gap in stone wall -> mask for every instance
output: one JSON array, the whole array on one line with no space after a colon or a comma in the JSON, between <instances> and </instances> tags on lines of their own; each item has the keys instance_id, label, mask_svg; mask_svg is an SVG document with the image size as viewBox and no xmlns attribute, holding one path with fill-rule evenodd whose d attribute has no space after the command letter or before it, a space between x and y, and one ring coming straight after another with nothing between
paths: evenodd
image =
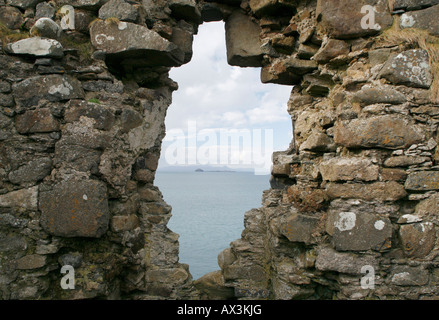
<instances>
[{"instance_id":1,"label":"gap in stone wall","mask_svg":"<svg viewBox=\"0 0 439 320\"><path fill-rule=\"evenodd\" d=\"M252 157L252 145L248 145L248 137L254 140L260 132L263 142L266 137L275 151L288 149L292 135L291 120L285 109L292 87L272 84L262 84L260 80L260 69L230 66L227 62L223 22L211 22L201 25L194 39L192 60L188 64L171 70L170 77L179 84L179 89L173 93L173 103L167 111L166 123L167 135L163 142L160 163L154 183L160 188L166 202L173 207L173 215L167 227L180 235L180 263L189 263L191 275L196 279L208 272L218 270L217 255L228 246L230 242L239 238L243 229L244 212L261 206L262 192L270 187L269 182L271 163L271 151L266 158L265 171L260 167L254 175L252 166L257 159ZM235 132L239 138L238 147L229 139L228 152L220 134L220 129L231 135ZM214 172L194 173L198 167L206 171L222 170L233 170L234 172ZM210 152L201 152L208 149L212 152L216 144L223 145L217 148L216 161ZM195 152L193 146L193 132L199 140ZM224 153L228 153L228 160L221 159ZM234 158L238 153L240 157L239 165ZM183 147L185 151L183 158L180 153ZM178 134L180 141L175 140Z\"/></svg>"}]
</instances>

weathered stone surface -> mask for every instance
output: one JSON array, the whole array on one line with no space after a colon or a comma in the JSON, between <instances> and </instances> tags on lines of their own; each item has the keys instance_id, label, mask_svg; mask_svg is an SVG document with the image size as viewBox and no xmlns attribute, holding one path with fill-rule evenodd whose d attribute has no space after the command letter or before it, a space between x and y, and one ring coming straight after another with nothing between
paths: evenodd
<instances>
[{"instance_id":1,"label":"weathered stone surface","mask_svg":"<svg viewBox=\"0 0 439 320\"><path fill-rule=\"evenodd\" d=\"M318 217L310 216L299 214L294 214L287 218L286 224L281 227L281 233L288 238L291 242L302 242L308 244L315 243L315 240L312 234L317 231L319 219Z\"/></svg>"},{"instance_id":2,"label":"weathered stone surface","mask_svg":"<svg viewBox=\"0 0 439 320\"><path fill-rule=\"evenodd\" d=\"M313 132L307 139L305 142L300 145L300 150L305 150L317 152L320 152L335 151L336 147L332 138L328 137L325 133L319 132Z\"/></svg>"},{"instance_id":3,"label":"weathered stone surface","mask_svg":"<svg viewBox=\"0 0 439 320\"><path fill-rule=\"evenodd\" d=\"M406 96L398 91L390 87L365 87L360 90L356 92L352 95L351 101L360 103L361 106L364 106L381 103L386 104L401 104L407 101Z\"/></svg>"},{"instance_id":4,"label":"weathered stone surface","mask_svg":"<svg viewBox=\"0 0 439 320\"><path fill-rule=\"evenodd\" d=\"M63 55L63 47L57 40L38 37L33 37L31 38L23 39L5 46L5 49L8 53L18 55L28 55L38 57L46 57L61 58Z\"/></svg>"},{"instance_id":5,"label":"weathered stone surface","mask_svg":"<svg viewBox=\"0 0 439 320\"><path fill-rule=\"evenodd\" d=\"M19 9L13 7L9 7L4 6L0 7L0 22L4 24L7 28L12 29L19 29L21 26L23 22L23 18L21 13Z\"/></svg>"},{"instance_id":6,"label":"weathered stone surface","mask_svg":"<svg viewBox=\"0 0 439 320\"><path fill-rule=\"evenodd\" d=\"M335 213L331 213L333 216L327 219L333 223L333 243L336 249L340 251L349 251L347 250L358 251L367 250L371 249L380 251L390 248L392 233L392 225L389 219L380 217L372 213L362 212L358 213L354 212L337 212Z\"/></svg>"},{"instance_id":7,"label":"weathered stone surface","mask_svg":"<svg viewBox=\"0 0 439 320\"><path fill-rule=\"evenodd\" d=\"M351 274L361 274L361 270L363 266L369 265L376 268L378 264L376 260L373 256L363 255L360 256L352 253L341 253L331 248L327 247L320 247L317 251L317 256L315 265L318 270L325 271L334 271L342 273Z\"/></svg>"},{"instance_id":8,"label":"weathered stone surface","mask_svg":"<svg viewBox=\"0 0 439 320\"><path fill-rule=\"evenodd\" d=\"M329 183L326 187L327 195L332 199L340 198L345 199L363 199L369 201L396 201L407 196L407 194L402 185L394 181L389 181L387 182L377 182L370 184L343 184Z\"/></svg>"},{"instance_id":9,"label":"weathered stone surface","mask_svg":"<svg viewBox=\"0 0 439 320\"><path fill-rule=\"evenodd\" d=\"M37 76L28 78L12 86L14 98L17 103L25 107L29 107L38 104L40 100L56 101L60 101L78 98L82 98L84 94L81 84L77 79L69 76L53 75L46 75L44 76Z\"/></svg>"},{"instance_id":10,"label":"weathered stone surface","mask_svg":"<svg viewBox=\"0 0 439 320\"><path fill-rule=\"evenodd\" d=\"M177 27L172 29L172 35L170 41L177 45L184 53L184 63L188 63L191 59L193 54L192 48L193 38L193 33L183 28L179 28Z\"/></svg>"},{"instance_id":11,"label":"weathered stone surface","mask_svg":"<svg viewBox=\"0 0 439 320\"><path fill-rule=\"evenodd\" d=\"M22 270L37 269L43 267L46 263L46 256L42 255L34 254L30 255L28 255L21 258L16 261L17 267L17 269Z\"/></svg>"},{"instance_id":12,"label":"weathered stone surface","mask_svg":"<svg viewBox=\"0 0 439 320\"><path fill-rule=\"evenodd\" d=\"M198 8L197 9L196 2L193 0L174 0L170 3L169 7L172 11L172 15L176 17L177 19L181 19L198 23L202 22L201 17L201 13Z\"/></svg>"},{"instance_id":13,"label":"weathered stone surface","mask_svg":"<svg viewBox=\"0 0 439 320\"><path fill-rule=\"evenodd\" d=\"M387 116L378 116L365 119L356 119L349 121L338 121L335 126L334 135L334 139L335 143L351 148L356 147L374 147L391 149L395 149L401 147L406 147L416 143L422 142L423 138L423 134L415 127L411 125L404 120L396 117Z\"/></svg>"},{"instance_id":14,"label":"weathered stone surface","mask_svg":"<svg viewBox=\"0 0 439 320\"><path fill-rule=\"evenodd\" d=\"M43 108L39 109L31 110L25 112L25 113L17 116L15 124L17 132L22 133L20 134L33 133L46 132L59 131L60 127L59 123L53 116L48 108Z\"/></svg>"},{"instance_id":15,"label":"weathered stone surface","mask_svg":"<svg viewBox=\"0 0 439 320\"><path fill-rule=\"evenodd\" d=\"M41 180L49 174L50 174L52 167L52 161L49 157L44 157L44 158L33 160L24 165L9 173L8 177L11 182L15 184L19 184L34 183Z\"/></svg>"},{"instance_id":16,"label":"weathered stone surface","mask_svg":"<svg viewBox=\"0 0 439 320\"><path fill-rule=\"evenodd\" d=\"M5 2L9 5L21 8L22 9L26 9L31 7L35 7L37 3L44 1L42 0L8 0Z\"/></svg>"},{"instance_id":17,"label":"weathered stone surface","mask_svg":"<svg viewBox=\"0 0 439 320\"><path fill-rule=\"evenodd\" d=\"M62 30L60 26L52 20L53 19L43 17L37 20L32 28L31 27L30 33L34 35L37 35L41 37L53 39L57 39L60 37Z\"/></svg>"},{"instance_id":18,"label":"weathered stone surface","mask_svg":"<svg viewBox=\"0 0 439 320\"><path fill-rule=\"evenodd\" d=\"M413 172L409 174L404 187L408 190L439 190L439 171L419 171L417 172Z\"/></svg>"},{"instance_id":19,"label":"weathered stone surface","mask_svg":"<svg viewBox=\"0 0 439 320\"><path fill-rule=\"evenodd\" d=\"M432 6L438 4L439 4L439 0L395 0L393 6L393 10L401 10L401 9L409 11L413 10L417 10Z\"/></svg>"},{"instance_id":20,"label":"weathered stone surface","mask_svg":"<svg viewBox=\"0 0 439 320\"><path fill-rule=\"evenodd\" d=\"M421 266L421 267L400 266L396 266L392 271L391 278L391 282L396 285L401 286L422 286L427 284L429 277L429 272Z\"/></svg>"},{"instance_id":21,"label":"weathered stone surface","mask_svg":"<svg viewBox=\"0 0 439 320\"><path fill-rule=\"evenodd\" d=\"M92 44L96 49L101 50L110 55L114 55L113 59L134 59L134 64L137 63L146 66L178 66L182 64L184 59L184 54L176 45L161 37L158 33L143 26L127 22L115 22L98 20L93 23L90 28L90 35Z\"/></svg>"},{"instance_id":22,"label":"weathered stone surface","mask_svg":"<svg viewBox=\"0 0 439 320\"><path fill-rule=\"evenodd\" d=\"M380 73L380 76L395 84L401 84L412 87L429 88L432 82L432 77L428 52L421 49L414 49L412 50L405 51L389 59L389 60L385 65Z\"/></svg>"},{"instance_id":23,"label":"weathered stone surface","mask_svg":"<svg viewBox=\"0 0 439 320\"><path fill-rule=\"evenodd\" d=\"M40 187L40 195L39 208L41 211L41 224L48 233L53 235L67 237L91 237L96 238L101 236L107 231L109 222L109 213L107 199L107 190L105 184L99 181L93 180L88 180L72 179L57 183L52 189L45 189L48 187Z\"/></svg>"},{"instance_id":24,"label":"weathered stone surface","mask_svg":"<svg viewBox=\"0 0 439 320\"><path fill-rule=\"evenodd\" d=\"M423 258L429 254L433 248L435 244L436 234L434 224L430 222L421 222L419 223L415 223L403 225L400 226L399 234L401 241L403 247L405 252L408 257L417 258Z\"/></svg>"},{"instance_id":25,"label":"weathered stone surface","mask_svg":"<svg viewBox=\"0 0 439 320\"><path fill-rule=\"evenodd\" d=\"M139 218L135 215L131 215L127 216L116 216L112 217L111 223L111 227L113 231L117 232L133 230L137 228L139 225Z\"/></svg>"},{"instance_id":26,"label":"weathered stone surface","mask_svg":"<svg viewBox=\"0 0 439 320\"><path fill-rule=\"evenodd\" d=\"M321 64L328 62L332 59L335 58L340 55L344 55L349 53L350 51L350 47L348 43L342 40L333 39L329 39L324 46L321 47L317 53L313 56L313 60L317 61L320 65Z\"/></svg>"},{"instance_id":27,"label":"weathered stone surface","mask_svg":"<svg viewBox=\"0 0 439 320\"><path fill-rule=\"evenodd\" d=\"M116 18L122 21L135 22L137 21L139 15L138 11L135 7L123 0L110 0L101 7L98 14L100 19Z\"/></svg>"},{"instance_id":28,"label":"weathered stone surface","mask_svg":"<svg viewBox=\"0 0 439 320\"><path fill-rule=\"evenodd\" d=\"M332 181L348 181L352 180L371 181L377 180L378 176L379 166L372 164L371 160L366 158L359 158L355 157L353 158L335 158L328 160L324 161L320 164L319 169L322 175L323 180Z\"/></svg>"},{"instance_id":29,"label":"weathered stone surface","mask_svg":"<svg viewBox=\"0 0 439 320\"><path fill-rule=\"evenodd\" d=\"M110 130L113 125L115 121L114 110L110 107L106 105L93 103L88 102L80 100L71 100L66 106L66 110L64 116L65 121L68 122L78 121L81 116L84 116L95 120L94 128L102 130Z\"/></svg>"},{"instance_id":30,"label":"weathered stone surface","mask_svg":"<svg viewBox=\"0 0 439 320\"><path fill-rule=\"evenodd\" d=\"M382 30L391 25L393 20L389 11L387 1L383 0L363 0L354 2L347 0L318 0L316 13L321 25L332 38L343 39L354 38L368 35L375 34L380 30ZM364 5L370 5L374 7L375 11L375 21L376 29L363 28L361 22L366 13L361 10Z\"/></svg>"},{"instance_id":31,"label":"weathered stone surface","mask_svg":"<svg viewBox=\"0 0 439 320\"><path fill-rule=\"evenodd\" d=\"M411 156L407 156L403 155L401 156L397 156L391 157L385 160L384 165L384 166L389 167L404 167L423 163L427 161L430 161L430 158L425 157Z\"/></svg>"},{"instance_id":32,"label":"weathered stone surface","mask_svg":"<svg viewBox=\"0 0 439 320\"><path fill-rule=\"evenodd\" d=\"M42 2L36 5L35 19L46 18L50 18L51 20L54 16L56 12L56 8L51 4L46 2Z\"/></svg>"},{"instance_id":33,"label":"weathered stone surface","mask_svg":"<svg viewBox=\"0 0 439 320\"><path fill-rule=\"evenodd\" d=\"M259 37L261 31L260 27L247 16L236 10L226 21L225 25L226 35L226 39L227 59L229 64L232 65L244 67L261 67L263 54Z\"/></svg>"},{"instance_id":34,"label":"weathered stone surface","mask_svg":"<svg viewBox=\"0 0 439 320\"><path fill-rule=\"evenodd\" d=\"M5 194L0 195L0 207L7 208L18 208L30 210L37 210L38 206L38 186L35 187L13 191Z\"/></svg>"},{"instance_id":35,"label":"weathered stone surface","mask_svg":"<svg viewBox=\"0 0 439 320\"><path fill-rule=\"evenodd\" d=\"M390 168L382 168L380 173L381 177L384 181L398 181L402 182L406 180L407 176L407 175L406 171L402 169Z\"/></svg>"},{"instance_id":36,"label":"weathered stone surface","mask_svg":"<svg viewBox=\"0 0 439 320\"><path fill-rule=\"evenodd\" d=\"M194 285L201 293L201 298L211 300L225 300L230 299L234 297L234 289L230 287L226 287L224 279L222 275L221 271L215 271L208 273L195 281Z\"/></svg>"},{"instance_id":37,"label":"weathered stone surface","mask_svg":"<svg viewBox=\"0 0 439 320\"><path fill-rule=\"evenodd\" d=\"M257 16L270 15L287 15L293 12L297 4L297 0L250 0L249 4L251 9Z\"/></svg>"},{"instance_id":38,"label":"weathered stone surface","mask_svg":"<svg viewBox=\"0 0 439 320\"><path fill-rule=\"evenodd\" d=\"M425 29L433 35L439 35L439 27L435 20L439 13L439 4L434 6L421 10L410 12L405 13L401 16L400 23L401 28L410 28Z\"/></svg>"},{"instance_id":39,"label":"weathered stone surface","mask_svg":"<svg viewBox=\"0 0 439 320\"><path fill-rule=\"evenodd\" d=\"M431 218L435 216L439 209L439 194L436 193L431 196L430 197L419 202L415 209L415 213L418 218L422 220L424 218Z\"/></svg>"}]
</instances>

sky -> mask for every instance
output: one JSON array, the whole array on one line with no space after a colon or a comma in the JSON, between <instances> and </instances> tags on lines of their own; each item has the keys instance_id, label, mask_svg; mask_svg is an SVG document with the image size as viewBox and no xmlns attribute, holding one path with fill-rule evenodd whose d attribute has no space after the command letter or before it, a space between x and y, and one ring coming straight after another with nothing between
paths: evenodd
<instances>
[{"instance_id":1,"label":"sky","mask_svg":"<svg viewBox=\"0 0 439 320\"><path fill-rule=\"evenodd\" d=\"M230 168L251 167L269 171L272 152L287 149L291 140L292 132L291 118L287 112L287 103L292 87L272 84L262 84L260 80L260 68L244 68L227 65L224 22L209 22L200 26L198 34L194 36L193 56L190 62L178 68L172 68L169 77L179 84L179 89L173 93L173 101L168 110L165 122L167 133L162 146L161 169L166 166L204 164L226 166Z\"/></svg>"}]
</instances>

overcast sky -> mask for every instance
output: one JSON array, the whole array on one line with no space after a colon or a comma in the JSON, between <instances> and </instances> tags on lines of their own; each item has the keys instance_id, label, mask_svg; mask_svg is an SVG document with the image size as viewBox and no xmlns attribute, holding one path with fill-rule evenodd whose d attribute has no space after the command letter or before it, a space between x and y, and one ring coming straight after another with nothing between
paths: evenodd
<instances>
[{"instance_id":1,"label":"overcast sky","mask_svg":"<svg viewBox=\"0 0 439 320\"><path fill-rule=\"evenodd\" d=\"M260 68L247 68L235 67L228 65L226 55L224 22L209 22L200 26L198 34L194 38L192 60L187 64L171 70L170 77L179 84L179 89L173 93L173 101L168 110L166 121L167 135L163 143L161 165L174 165L173 160L170 156L176 145L177 138L183 131L185 135L184 142L180 141L179 146L185 145L188 151L196 146L188 140L195 131L198 136L197 149L208 139L205 132L211 132L209 143L203 144L211 147L215 144L220 144L220 130L231 132L236 128L240 132L250 132L253 138L260 132L263 141L270 139L270 132L273 132L273 150L286 150L291 140L292 130L291 119L287 112L287 103L291 90L290 86L262 84L260 80ZM243 142L240 149L248 154L254 152L254 148ZM166 157L167 147L169 152ZM234 167L229 163L228 167Z\"/></svg>"}]
</instances>

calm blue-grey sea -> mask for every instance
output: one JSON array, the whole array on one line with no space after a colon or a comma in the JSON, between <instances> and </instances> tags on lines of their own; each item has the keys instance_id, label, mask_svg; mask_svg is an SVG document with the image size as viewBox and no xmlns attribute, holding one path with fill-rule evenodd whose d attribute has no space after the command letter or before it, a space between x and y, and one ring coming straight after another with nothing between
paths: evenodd
<instances>
[{"instance_id":1,"label":"calm blue-grey sea","mask_svg":"<svg viewBox=\"0 0 439 320\"><path fill-rule=\"evenodd\" d=\"M155 185L159 187L166 202L172 206L172 216L168 224L169 228L180 235L180 262L188 264L194 280L209 272L218 270L217 257L220 252L229 246L230 242L240 238L243 227L244 213L253 208L261 208L262 195L263 191L269 189L269 175L255 175L249 172L167 172L159 170L156 174Z\"/></svg>"}]
</instances>

